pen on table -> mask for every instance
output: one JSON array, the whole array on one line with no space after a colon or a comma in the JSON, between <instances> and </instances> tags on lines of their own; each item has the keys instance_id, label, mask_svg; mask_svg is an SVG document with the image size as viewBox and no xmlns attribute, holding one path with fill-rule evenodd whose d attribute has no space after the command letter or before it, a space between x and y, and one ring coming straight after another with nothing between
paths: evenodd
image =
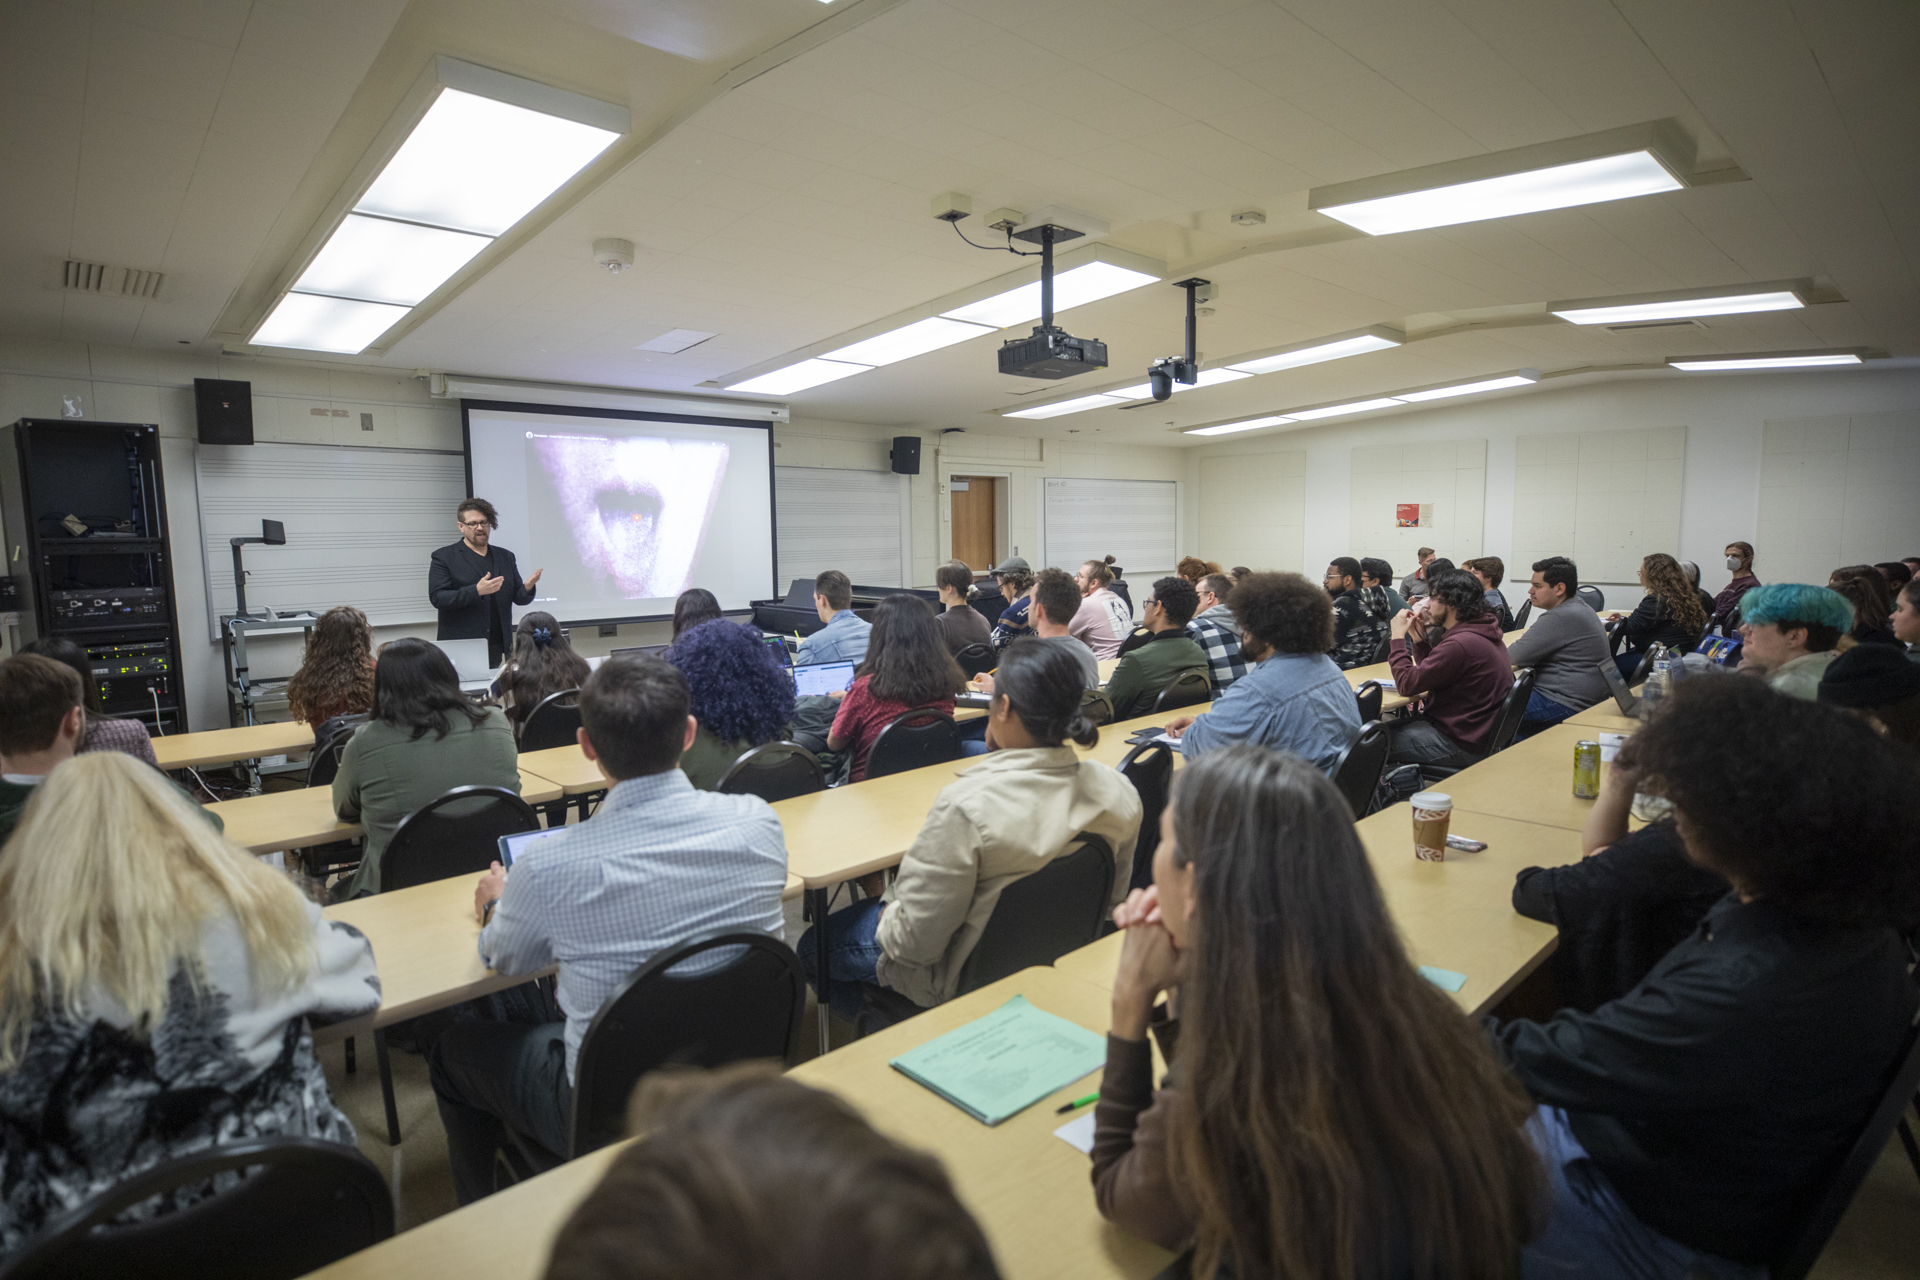
<instances>
[{"instance_id":1,"label":"pen on table","mask_svg":"<svg viewBox=\"0 0 1920 1280\"><path fill-rule=\"evenodd\" d=\"M1063 1114L1098 1101L1099 1095L1097 1092L1067 1103L1056 1109L1056 1114Z\"/></svg>"}]
</instances>

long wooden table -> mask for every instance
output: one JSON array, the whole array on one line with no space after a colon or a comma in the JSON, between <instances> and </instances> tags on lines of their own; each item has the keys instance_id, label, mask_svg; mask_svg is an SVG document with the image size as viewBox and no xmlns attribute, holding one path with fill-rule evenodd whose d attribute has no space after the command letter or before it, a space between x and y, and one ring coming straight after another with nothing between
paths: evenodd
<instances>
[{"instance_id":1,"label":"long wooden table","mask_svg":"<svg viewBox=\"0 0 1920 1280\"><path fill-rule=\"evenodd\" d=\"M1574 743L1597 736L1595 730L1581 726L1562 724L1541 732L1449 778L1435 788L1452 796L1455 809L1576 831L1582 830L1595 802L1572 795ZM1600 765L1602 780L1611 766Z\"/></svg>"},{"instance_id":2,"label":"long wooden table","mask_svg":"<svg viewBox=\"0 0 1920 1280\"><path fill-rule=\"evenodd\" d=\"M1057 969L1034 967L793 1069L793 1078L843 1097L887 1136L940 1157L961 1200L985 1230L1002 1274L1012 1280L1144 1280L1164 1268L1172 1256L1103 1222L1093 1201L1088 1158L1052 1134L1068 1118L1054 1114L1054 1107L1097 1088L1098 1073L1073 1083L997 1126L987 1127L889 1067L889 1059L1023 995L1037 1007L1103 1034L1108 1025L1109 993ZM362 1251L313 1274L316 1280L443 1280L485 1275L496 1280L538 1280L559 1229L625 1145L604 1149Z\"/></svg>"},{"instance_id":3,"label":"long wooden table","mask_svg":"<svg viewBox=\"0 0 1920 1280\"><path fill-rule=\"evenodd\" d=\"M170 770L221 764L309 750L313 745L312 727L302 722L288 721L157 737L152 744L160 769Z\"/></svg>"},{"instance_id":4,"label":"long wooden table","mask_svg":"<svg viewBox=\"0 0 1920 1280\"><path fill-rule=\"evenodd\" d=\"M256 853L284 851L363 835L362 824L342 822L334 816L331 787L320 786L265 793L206 806L221 818L228 838ZM521 797L532 805L560 799L562 787L523 768L520 772Z\"/></svg>"},{"instance_id":5,"label":"long wooden table","mask_svg":"<svg viewBox=\"0 0 1920 1280\"><path fill-rule=\"evenodd\" d=\"M1631 735L1643 727L1641 721L1635 717L1620 714L1615 703L1607 701L1577 713L1561 723L1591 730L1626 734Z\"/></svg>"}]
</instances>

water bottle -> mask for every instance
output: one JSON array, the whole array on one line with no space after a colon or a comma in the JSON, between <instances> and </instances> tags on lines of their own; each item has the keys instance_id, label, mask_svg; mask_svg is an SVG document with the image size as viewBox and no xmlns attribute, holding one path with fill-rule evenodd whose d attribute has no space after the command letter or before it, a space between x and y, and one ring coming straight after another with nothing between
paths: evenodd
<instances>
[{"instance_id":1,"label":"water bottle","mask_svg":"<svg viewBox=\"0 0 1920 1280\"><path fill-rule=\"evenodd\" d=\"M1645 712L1651 712L1661 703L1671 690L1673 658L1671 651L1663 644L1656 644L1652 651L1652 666L1641 693L1641 702Z\"/></svg>"}]
</instances>

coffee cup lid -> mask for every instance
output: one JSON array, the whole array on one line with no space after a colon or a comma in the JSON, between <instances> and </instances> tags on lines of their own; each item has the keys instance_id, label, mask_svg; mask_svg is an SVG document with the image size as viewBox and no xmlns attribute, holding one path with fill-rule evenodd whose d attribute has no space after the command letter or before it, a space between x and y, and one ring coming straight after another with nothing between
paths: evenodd
<instances>
[{"instance_id":1,"label":"coffee cup lid","mask_svg":"<svg viewBox=\"0 0 1920 1280\"><path fill-rule=\"evenodd\" d=\"M1450 794L1430 791L1417 793L1411 797L1410 803L1416 807L1430 809L1451 809L1452 801Z\"/></svg>"}]
</instances>

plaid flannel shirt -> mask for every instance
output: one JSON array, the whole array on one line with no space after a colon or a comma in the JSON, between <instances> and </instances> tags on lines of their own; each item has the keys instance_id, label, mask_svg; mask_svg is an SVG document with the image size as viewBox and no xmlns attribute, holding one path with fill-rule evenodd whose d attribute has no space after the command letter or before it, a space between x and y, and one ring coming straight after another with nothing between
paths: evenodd
<instances>
[{"instance_id":1,"label":"plaid flannel shirt","mask_svg":"<svg viewBox=\"0 0 1920 1280\"><path fill-rule=\"evenodd\" d=\"M1251 666L1243 656L1240 635L1217 620L1202 615L1191 620L1186 627L1187 635L1200 645L1207 657L1210 678L1216 693L1224 691L1250 670Z\"/></svg>"}]
</instances>

